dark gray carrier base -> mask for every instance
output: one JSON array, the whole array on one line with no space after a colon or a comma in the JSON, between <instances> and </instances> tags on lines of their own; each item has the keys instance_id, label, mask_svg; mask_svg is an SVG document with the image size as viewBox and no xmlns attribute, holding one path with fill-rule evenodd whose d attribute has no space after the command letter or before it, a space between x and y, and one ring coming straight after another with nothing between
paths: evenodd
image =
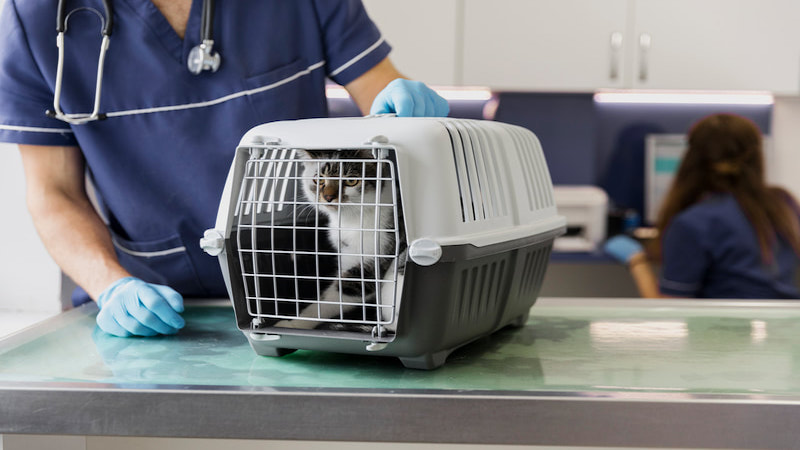
<instances>
[{"instance_id":1,"label":"dark gray carrier base","mask_svg":"<svg viewBox=\"0 0 800 450\"><path fill-rule=\"evenodd\" d=\"M404 286L397 319L398 327L394 339L379 350L367 350L368 340L343 339L344 335L333 333L314 336L297 334L291 330L275 329L265 331L280 332L280 336L271 336L277 340L252 339L250 330L242 329L256 353L263 356L281 356L299 349L398 357L406 368L433 369L442 366L449 355L458 348L507 326L524 326L531 308L537 299L555 237L563 233L563 228L544 234L480 248L470 245L445 247L441 261L432 266L422 267L409 261L406 267Z\"/></svg>"}]
</instances>

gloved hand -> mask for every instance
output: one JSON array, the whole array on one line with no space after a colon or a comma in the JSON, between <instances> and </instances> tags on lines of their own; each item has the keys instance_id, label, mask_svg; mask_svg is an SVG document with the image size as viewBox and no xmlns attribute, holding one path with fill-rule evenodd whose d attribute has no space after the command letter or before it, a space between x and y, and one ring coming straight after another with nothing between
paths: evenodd
<instances>
[{"instance_id":1,"label":"gloved hand","mask_svg":"<svg viewBox=\"0 0 800 450\"><path fill-rule=\"evenodd\" d=\"M150 284L132 276L117 280L98 296L97 303L100 309L96 319L97 323L102 330L110 334L122 337L126 337L134 335L145 336L153 336L159 334L174 334L185 325L184 319L177 313L183 312L183 298L179 293L167 286Z\"/></svg>"},{"instance_id":2,"label":"gloved hand","mask_svg":"<svg viewBox=\"0 0 800 450\"><path fill-rule=\"evenodd\" d=\"M643 251L642 245L634 239L625 235L617 235L606 241L604 245L604 251L617 260L622 263L628 263L633 255Z\"/></svg>"},{"instance_id":3,"label":"gloved hand","mask_svg":"<svg viewBox=\"0 0 800 450\"><path fill-rule=\"evenodd\" d=\"M449 112L449 106L446 100L441 97L433 90L421 82L398 78L389 83L375 98L371 107L370 114L396 113L398 117L445 117Z\"/></svg>"}]
</instances>

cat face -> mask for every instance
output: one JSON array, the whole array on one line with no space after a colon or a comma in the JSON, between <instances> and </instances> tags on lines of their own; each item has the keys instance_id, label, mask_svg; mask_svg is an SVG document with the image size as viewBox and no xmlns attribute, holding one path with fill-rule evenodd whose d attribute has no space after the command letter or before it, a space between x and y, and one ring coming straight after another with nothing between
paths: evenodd
<instances>
[{"instance_id":1,"label":"cat face","mask_svg":"<svg viewBox=\"0 0 800 450\"><path fill-rule=\"evenodd\" d=\"M314 203L321 209L329 212L340 211L340 206L353 203L358 205L374 203L377 183L374 179L377 175L377 163L364 162L365 159L373 159L370 150L355 150L353 151L320 151L314 152L298 151L304 160L304 170L301 181L306 198Z\"/></svg>"}]
</instances>

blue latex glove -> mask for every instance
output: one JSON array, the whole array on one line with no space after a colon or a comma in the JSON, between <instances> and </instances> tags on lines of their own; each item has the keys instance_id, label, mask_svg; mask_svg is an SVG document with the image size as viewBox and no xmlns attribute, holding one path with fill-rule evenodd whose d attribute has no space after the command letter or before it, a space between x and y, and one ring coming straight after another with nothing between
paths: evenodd
<instances>
[{"instance_id":1,"label":"blue latex glove","mask_svg":"<svg viewBox=\"0 0 800 450\"><path fill-rule=\"evenodd\" d=\"M153 336L159 334L174 334L185 325L183 318L178 314L184 310L182 296L170 287L161 285L150 284L133 277L127 277L116 281L99 295L97 302L100 309L96 321L100 328L107 333L122 337L135 336Z\"/></svg>"},{"instance_id":2,"label":"blue latex glove","mask_svg":"<svg viewBox=\"0 0 800 450\"><path fill-rule=\"evenodd\" d=\"M634 254L644 251L642 245L636 240L625 235L617 235L606 241L604 245L604 251L617 260L622 263L627 263Z\"/></svg>"},{"instance_id":3,"label":"blue latex glove","mask_svg":"<svg viewBox=\"0 0 800 450\"><path fill-rule=\"evenodd\" d=\"M397 117L445 117L449 112L449 106L446 100L440 96L433 90L421 82L398 78L389 83L376 97L371 107L370 114L396 113Z\"/></svg>"}]
</instances>

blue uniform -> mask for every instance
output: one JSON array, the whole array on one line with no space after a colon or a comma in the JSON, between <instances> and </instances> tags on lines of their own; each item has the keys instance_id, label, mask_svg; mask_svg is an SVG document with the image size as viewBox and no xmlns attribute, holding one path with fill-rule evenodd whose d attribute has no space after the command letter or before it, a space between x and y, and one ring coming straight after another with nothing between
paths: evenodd
<instances>
[{"instance_id":1,"label":"blue uniform","mask_svg":"<svg viewBox=\"0 0 800 450\"><path fill-rule=\"evenodd\" d=\"M150 0L115 0L115 23L106 62L101 109L109 118L76 127L45 116L46 109L52 109L57 60L55 3L51 0L6 0L0 19L0 141L40 145L78 145L82 149L122 266L147 282L169 285L188 297L215 297L227 295L216 258L204 254L197 244L203 231L214 224L224 182L238 141L249 128L269 121L326 116L325 77L343 85L354 80L389 55L390 48L366 14L359 0L237 0L218 3L215 13L214 48L223 56L219 72L192 75L185 66L190 49L198 44L202 1L194 0L183 41ZM85 8L71 15L68 23L61 104L65 113L84 113L92 110L101 24L97 16ZM85 5L103 12L100 0L69 1L68 12Z\"/></svg>"},{"instance_id":2,"label":"blue uniform","mask_svg":"<svg viewBox=\"0 0 800 450\"><path fill-rule=\"evenodd\" d=\"M665 231L662 244L663 269L659 287L662 293L675 296L706 298L800 298L800 292L794 282L794 275L798 265L798 257L784 240L778 239L773 249L773 261L767 264L762 261L762 255L754 229L731 194L719 194L708 198L676 215Z\"/></svg>"}]
</instances>

